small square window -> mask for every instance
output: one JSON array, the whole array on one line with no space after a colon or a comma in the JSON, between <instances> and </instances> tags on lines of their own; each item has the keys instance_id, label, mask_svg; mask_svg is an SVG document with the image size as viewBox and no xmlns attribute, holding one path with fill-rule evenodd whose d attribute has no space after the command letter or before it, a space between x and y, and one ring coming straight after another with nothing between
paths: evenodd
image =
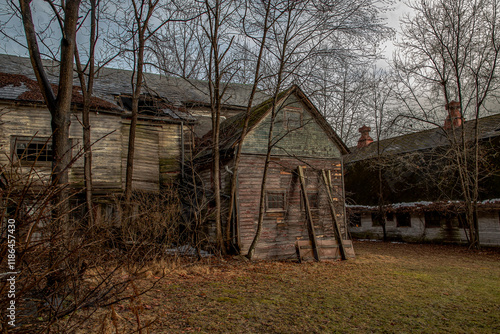
<instances>
[{"instance_id":1,"label":"small square window","mask_svg":"<svg viewBox=\"0 0 500 334\"><path fill-rule=\"evenodd\" d=\"M351 227L360 227L362 226L361 221L361 214L357 213L350 213L349 216L348 220L350 228Z\"/></svg>"},{"instance_id":2,"label":"small square window","mask_svg":"<svg viewBox=\"0 0 500 334\"><path fill-rule=\"evenodd\" d=\"M300 128L302 125L302 115L300 111L294 111L285 109L284 114L284 120L285 128L290 130Z\"/></svg>"},{"instance_id":3,"label":"small square window","mask_svg":"<svg viewBox=\"0 0 500 334\"><path fill-rule=\"evenodd\" d=\"M286 200L286 195L284 191L268 191L266 195L266 211L270 212L271 211L284 211L286 207L285 208Z\"/></svg>"},{"instance_id":4,"label":"small square window","mask_svg":"<svg viewBox=\"0 0 500 334\"><path fill-rule=\"evenodd\" d=\"M387 212L386 215L386 220L388 221L392 221L390 222L394 221L394 213L392 212Z\"/></svg>"},{"instance_id":5,"label":"small square window","mask_svg":"<svg viewBox=\"0 0 500 334\"><path fill-rule=\"evenodd\" d=\"M411 217L410 213L406 213L396 213L397 228L398 227L411 227Z\"/></svg>"},{"instance_id":6,"label":"small square window","mask_svg":"<svg viewBox=\"0 0 500 334\"><path fill-rule=\"evenodd\" d=\"M431 211L433 212L425 212L424 216L425 218L425 227L428 228L437 228L441 227L441 215L440 213L436 211Z\"/></svg>"},{"instance_id":7,"label":"small square window","mask_svg":"<svg viewBox=\"0 0 500 334\"><path fill-rule=\"evenodd\" d=\"M37 162L43 163L52 161L52 144L50 138L15 138L13 141L13 152L17 160L21 162Z\"/></svg>"},{"instance_id":8,"label":"small square window","mask_svg":"<svg viewBox=\"0 0 500 334\"><path fill-rule=\"evenodd\" d=\"M382 226L385 222L383 214L381 214L378 212L374 213L372 213L371 216L372 222L372 226Z\"/></svg>"}]
</instances>

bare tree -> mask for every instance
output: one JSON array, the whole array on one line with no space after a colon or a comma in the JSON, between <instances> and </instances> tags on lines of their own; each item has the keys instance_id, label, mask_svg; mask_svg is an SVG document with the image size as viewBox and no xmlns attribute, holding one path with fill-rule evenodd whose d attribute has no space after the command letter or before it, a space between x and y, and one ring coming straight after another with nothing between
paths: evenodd
<instances>
[{"instance_id":1,"label":"bare tree","mask_svg":"<svg viewBox=\"0 0 500 334\"><path fill-rule=\"evenodd\" d=\"M380 144L380 141L384 136L388 129L390 116L390 103L392 95L393 82L390 73L382 69L377 69L375 66L369 76L369 82L368 87L370 92L367 95L364 101L364 105L372 114L375 127L375 138L376 142L374 144L377 148L375 162L372 167L376 169L378 179L377 200L378 211L376 215L376 219L381 226L383 231L383 240L387 242L386 221L386 214L385 181L383 175L384 171L387 167L387 156Z\"/></svg>"},{"instance_id":2,"label":"bare tree","mask_svg":"<svg viewBox=\"0 0 500 334\"><path fill-rule=\"evenodd\" d=\"M268 147L264 164L264 170L262 178L257 226L256 233L247 255L250 260L253 256L261 233L265 210L265 194L269 162L274 146L279 142L281 135L276 138L274 131L274 123L281 102L279 97L282 87L294 82L307 80L315 70L315 65L320 57L325 55L325 48L328 43L333 42L346 41L347 36L351 36L353 40L358 40L368 39L374 31L384 34L387 31L375 15L369 13L370 8L377 13L376 2L366 2L361 4L341 1L337 6L329 6L325 3L313 1L296 2L288 1L277 3L273 9L279 18L271 28L272 36L266 49L267 53L265 72L267 76L263 82L272 90L272 100L269 132L268 137ZM359 22L364 17L364 23Z\"/></svg>"},{"instance_id":3,"label":"bare tree","mask_svg":"<svg viewBox=\"0 0 500 334\"><path fill-rule=\"evenodd\" d=\"M36 28L33 22L31 0L20 0L20 11L31 61L41 91L52 118L51 123L53 135L53 160L52 179L55 186L61 187L57 201L55 216L59 219L67 220L67 216L60 216L58 212L67 214L68 198L66 189L68 181L68 170L70 161L69 126L69 120L72 94L73 90L73 60L76 41L76 33L78 21L79 0L63 2L61 7L54 2L49 2L60 26L62 38L60 48L59 79L57 93L53 89L42 63Z\"/></svg>"},{"instance_id":4,"label":"bare tree","mask_svg":"<svg viewBox=\"0 0 500 334\"><path fill-rule=\"evenodd\" d=\"M407 117L436 125L443 123L435 119L444 119L442 112L454 100L458 101L459 118L474 121L474 131L465 131L463 121L459 121L449 129L444 129L449 139L450 147L450 164L455 168L461 189L461 198L464 202L471 247L479 247L479 238L477 220L477 204L479 193L479 160L480 153L478 119L487 112L487 101L498 87L496 71L500 47L498 36L498 27L499 21L498 10L499 4L497 0L422 0L409 3L415 14L403 20L402 42L398 43L399 51L394 61L394 65L400 80L400 91L407 108Z\"/></svg>"},{"instance_id":5,"label":"bare tree","mask_svg":"<svg viewBox=\"0 0 500 334\"><path fill-rule=\"evenodd\" d=\"M125 192L125 199L128 206L132 198L133 186L132 182L133 178L136 130L139 111L139 102L144 82L144 77L145 55L148 50L148 41L168 23L174 21L184 21L189 20L182 17L182 12L174 1L169 1L165 3L159 0L148 1L144 0L132 0L129 5L122 9L121 15L117 16L117 23L124 33L120 36L120 40L124 47L121 52L126 56L130 54L132 62L133 72L131 80L132 94L132 108L127 157L126 169Z\"/></svg>"}]
</instances>

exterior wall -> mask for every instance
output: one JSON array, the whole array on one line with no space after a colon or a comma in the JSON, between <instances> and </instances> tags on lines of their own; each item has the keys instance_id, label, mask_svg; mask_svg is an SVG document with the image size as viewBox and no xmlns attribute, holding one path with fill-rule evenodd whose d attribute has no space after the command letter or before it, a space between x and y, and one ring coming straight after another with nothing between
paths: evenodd
<instances>
[{"instance_id":1,"label":"exterior wall","mask_svg":"<svg viewBox=\"0 0 500 334\"><path fill-rule=\"evenodd\" d=\"M133 184L134 189L138 190L158 192L161 184L167 184L180 173L181 151L181 125L159 122L139 121L137 130ZM102 112L96 113L92 112L90 116L93 157L92 162L93 186L96 194L104 194L123 191L125 182L129 127L130 121L124 119L119 115ZM13 155L15 137L21 137L30 138L34 136L38 138L47 138L51 137L50 112L44 107L35 105L31 107L3 104L4 109L0 111L0 165L8 165ZM81 113L71 113L70 137L72 146L72 157L77 158L69 172L69 179L73 187L83 187L83 132L81 124ZM36 172L46 181L50 179L51 164L46 162L36 164ZM190 156L190 127L184 126L185 156ZM28 173L31 167L25 163L14 172L18 173Z\"/></svg>"},{"instance_id":2,"label":"exterior wall","mask_svg":"<svg viewBox=\"0 0 500 334\"><path fill-rule=\"evenodd\" d=\"M122 146L122 138L120 132L112 130L121 128L121 118L116 116L103 113L91 113L91 132L92 142L97 141L93 146L93 182L96 190L120 189L121 181L121 151L116 149ZM4 110L0 118L0 164L5 165L9 164L14 148L14 139L19 136L30 138L36 136L36 138L47 138L51 137L50 114L46 108L13 106L9 105ZM75 114L71 114L70 136L73 157L83 153L82 128L79 122L80 117ZM69 172L69 180L75 186L83 186L83 157L76 160ZM50 177L51 163L37 164L36 170L42 178L48 181ZM24 164L17 172L22 173L28 173L32 166Z\"/></svg>"},{"instance_id":3,"label":"exterior wall","mask_svg":"<svg viewBox=\"0 0 500 334\"><path fill-rule=\"evenodd\" d=\"M302 102L298 101L296 95L291 95L279 110L276 117L274 128L274 134L276 139L281 138L273 149L272 154L276 156L293 156L323 158L329 159L336 158L340 158L340 150L331 140L325 132L307 110L305 106ZM243 153L262 154L266 154L267 150L269 128L271 120L271 112L246 136L242 151ZM297 128L292 126L286 122L285 114L287 111L300 112L302 119L302 126Z\"/></svg>"},{"instance_id":4,"label":"exterior wall","mask_svg":"<svg viewBox=\"0 0 500 334\"><path fill-rule=\"evenodd\" d=\"M298 160L287 157L280 158L274 157L270 163L267 184L267 190L280 190L286 192L286 210L278 212L265 212L262 233L255 254L255 258L266 259L283 259L296 258L295 241L301 239L305 240L309 239L304 208L301 202L300 184L295 171L299 165L303 166L307 164L306 173L306 184L309 191L318 191L318 209L312 213L317 239L334 238L332 218L328 206L328 200L320 172L323 169L332 171L332 180L338 204L336 210L342 222L343 213L342 194L340 161L336 159L304 159ZM246 254L255 235L259 212L260 186L262 178L265 157L245 154L241 159L238 176L238 188L237 195L239 222L238 235L242 254ZM345 227L341 230L346 233Z\"/></svg>"},{"instance_id":5,"label":"exterior wall","mask_svg":"<svg viewBox=\"0 0 500 334\"><path fill-rule=\"evenodd\" d=\"M411 215L411 227L397 227L395 216L393 221L386 221L386 230L388 239L409 242L429 242L452 243L467 243L467 237L463 228L459 227L457 222L448 222L442 221L440 227L425 227L425 218L423 213L415 214ZM479 217L479 232L481 244L485 246L500 246L500 212L480 212ZM383 231L381 226L373 226L371 214L361 214L361 226L350 226L349 229L352 237L364 239L377 239L381 240L383 237Z\"/></svg>"}]
</instances>

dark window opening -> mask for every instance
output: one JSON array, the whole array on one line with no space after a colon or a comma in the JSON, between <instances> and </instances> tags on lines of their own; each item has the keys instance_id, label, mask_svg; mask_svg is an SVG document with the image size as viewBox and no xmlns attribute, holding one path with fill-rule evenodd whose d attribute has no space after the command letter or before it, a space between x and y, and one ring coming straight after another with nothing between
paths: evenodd
<instances>
[{"instance_id":1,"label":"dark window opening","mask_svg":"<svg viewBox=\"0 0 500 334\"><path fill-rule=\"evenodd\" d=\"M23 139L15 138L15 155L19 161L38 162L48 162L52 161L52 144L48 138L39 138Z\"/></svg>"},{"instance_id":2,"label":"dark window opening","mask_svg":"<svg viewBox=\"0 0 500 334\"><path fill-rule=\"evenodd\" d=\"M424 216L425 218L425 227L428 228L437 228L441 227L441 218L442 218L440 213L436 211L431 211L433 212L425 212Z\"/></svg>"},{"instance_id":3,"label":"dark window opening","mask_svg":"<svg viewBox=\"0 0 500 334\"><path fill-rule=\"evenodd\" d=\"M266 210L269 211L284 211L286 207L285 205L286 201L285 191L269 191L268 193L267 191L266 202Z\"/></svg>"},{"instance_id":4,"label":"dark window opening","mask_svg":"<svg viewBox=\"0 0 500 334\"><path fill-rule=\"evenodd\" d=\"M361 221L361 214L357 213L351 213L349 216L348 220L350 228L351 227L360 227L362 226Z\"/></svg>"},{"instance_id":5,"label":"dark window opening","mask_svg":"<svg viewBox=\"0 0 500 334\"><path fill-rule=\"evenodd\" d=\"M398 227L411 227L411 217L410 213L406 213L396 213L397 228Z\"/></svg>"},{"instance_id":6,"label":"dark window opening","mask_svg":"<svg viewBox=\"0 0 500 334\"><path fill-rule=\"evenodd\" d=\"M372 213L371 216L372 222L372 226L382 226L385 222L383 214L381 214L378 212L376 213Z\"/></svg>"},{"instance_id":7,"label":"dark window opening","mask_svg":"<svg viewBox=\"0 0 500 334\"><path fill-rule=\"evenodd\" d=\"M302 116L301 112L297 111L284 110L284 119L285 127L288 129L293 129L300 128L302 125Z\"/></svg>"},{"instance_id":8,"label":"dark window opening","mask_svg":"<svg viewBox=\"0 0 500 334\"><path fill-rule=\"evenodd\" d=\"M149 95L141 95L138 102L138 113L142 114L154 116L161 116L165 113L164 110L170 107L160 99ZM132 111L132 96L119 96L118 99L120 105L127 110Z\"/></svg>"},{"instance_id":9,"label":"dark window opening","mask_svg":"<svg viewBox=\"0 0 500 334\"><path fill-rule=\"evenodd\" d=\"M386 214L386 220L389 221L394 221L394 214L393 212L389 212L387 213Z\"/></svg>"}]
</instances>

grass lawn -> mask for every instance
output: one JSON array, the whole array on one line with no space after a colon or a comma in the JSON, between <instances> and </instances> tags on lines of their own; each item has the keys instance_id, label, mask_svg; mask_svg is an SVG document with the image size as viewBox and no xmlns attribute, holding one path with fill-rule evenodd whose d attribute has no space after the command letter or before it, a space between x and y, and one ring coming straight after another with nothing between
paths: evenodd
<instances>
[{"instance_id":1,"label":"grass lawn","mask_svg":"<svg viewBox=\"0 0 500 334\"><path fill-rule=\"evenodd\" d=\"M357 259L346 261L311 263L225 261L212 260L212 264L195 264L177 268L158 281L156 286L140 298L139 314L141 326L153 321L144 333L184 333L432 333L500 333L500 250L473 252L461 247L449 246L397 244L375 242L354 242ZM80 329L82 333L93 332L114 333L117 324L122 334L135 330L137 322L130 306L130 301L115 306L113 310L94 314L94 326Z\"/></svg>"}]
</instances>

